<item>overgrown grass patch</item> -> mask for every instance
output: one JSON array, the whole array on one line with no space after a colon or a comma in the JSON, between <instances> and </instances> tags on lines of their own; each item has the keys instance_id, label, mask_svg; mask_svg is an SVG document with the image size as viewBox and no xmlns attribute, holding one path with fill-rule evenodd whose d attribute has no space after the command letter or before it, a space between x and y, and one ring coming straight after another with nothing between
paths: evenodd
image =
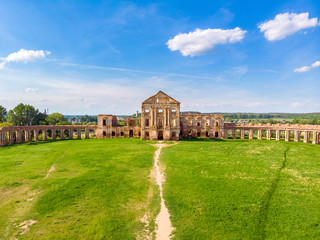
<instances>
[{"instance_id":1,"label":"overgrown grass patch","mask_svg":"<svg viewBox=\"0 0 320 240\"><path fill-rule=\"evenodd\" d=\"M320 171L320 147L309 144L254 140L229 140L217 141L211 140L195 141L191 139L169 148L164 149L161 158L162 162L166 167L166 182L164 186L164 197L172 218L173 227L176 227L175 239L320 239L320 207L319 203L320 197L319 175Z\"/></svg>"},{"instance_id":2,"label":"overgrown grass patch","mask_svg":"<svg viewBox=\"0 0 320 240\"><path fill-rule=\"evenodd\" d=\"M154 148L145 142L138 139L107 139L95 140L79 140L50 142L43 144L19 144L8 147L0 148L0 233L1 239L10 239L15 236L19 236L19 239L135 239L146 227L140 220L147 212L150 216L150 231L154 228L153 220L159 208L158 188L150 179L150 171L153 165ZM37 221L26 234L20 235L18 224L28 219L32 219ZM47 176L49 170L53 165L55 170Z\"/></svg>"}]
</instances>

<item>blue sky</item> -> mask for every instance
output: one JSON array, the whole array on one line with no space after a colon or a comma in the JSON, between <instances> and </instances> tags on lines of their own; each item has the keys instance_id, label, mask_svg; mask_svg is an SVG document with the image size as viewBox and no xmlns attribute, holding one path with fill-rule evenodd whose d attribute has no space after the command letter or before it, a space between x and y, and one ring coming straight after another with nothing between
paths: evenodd
<instances>
[{"instance_id":1,"label":"blue sky","mask_svg":"<svg viewBox=\"0 0 320 240\"><path fill-rule=\"evenodd\" d=\"M0 0L0 104L10 110L20 102L33 105L42 111L47 107L51 112L60 112L64 114L97 114L101 113L130 114L140 109L141 102L158 91L162 90L181 102L182 111L191 110L206 112L320 112L320 3L316 0L276 1L227 1L70 1L8 1Z\"/></svg>"}]
</instances>

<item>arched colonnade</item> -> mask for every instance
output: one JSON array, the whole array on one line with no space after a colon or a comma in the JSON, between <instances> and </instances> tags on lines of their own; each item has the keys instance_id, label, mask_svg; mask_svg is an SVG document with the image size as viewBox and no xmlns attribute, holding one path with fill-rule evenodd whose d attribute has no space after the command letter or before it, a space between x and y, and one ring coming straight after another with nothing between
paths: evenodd
<instances>
[{"instance_id":1,"label":"arched colonnade","mask_svg":"<svg viewBox=\"0 0 320 240\"><path fill-rule=\"evenodd\" d=\"M232 139L236 139L238 134L240 139L246 139L244 138L253 139L255 138L260 139L264 139L269 140L274 139L279 141L282 140L289 142L292 141L298 142L302 141L306 143L312 142L314 144L319 144L320 126L316 125L282 124L246 124L238 126L233 125L225 126L224 131L224 138L228 138L230 134Z\"/></svg>"},{"instance_id":2,"label":"arched colonnade","mask_svg":"<svg viewBox=\"0 0 320 240\"><path fill-rule=\"evenodd\" d=\"M39 125L35 126L16 126L4 127L0 128L0 146L9 145L15 143L27 142L34 141L39 141L41 135L41 140L45 141L49 139L56 140L58 136L58 138L62 140L65 139L82 139L82 134L85 139L90 139L90 133L93 133L94 138L96 134L96 125Z\"/></svg>"}]
</instances>

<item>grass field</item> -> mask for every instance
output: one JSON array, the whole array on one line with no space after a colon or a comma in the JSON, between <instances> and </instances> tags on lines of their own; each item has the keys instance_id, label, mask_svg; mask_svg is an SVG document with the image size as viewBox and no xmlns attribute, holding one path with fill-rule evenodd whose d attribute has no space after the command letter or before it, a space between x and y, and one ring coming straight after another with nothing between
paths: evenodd
<instances>
[{"instance_id":1,"label":"grass field","mask_svg":"<svg viewBox=\"0 0 320 240\"><path fill-rule=\"evenodd\" d=\"M88 239L144 239L144 233L151 232L155 229L155 219L160 207L159 191L150 175L153 164L154 142L131 139L92 139L18 144L8 147L0 148L0 239ZM320 147L311 144L277 141L255 140L191 140L179 141L177 145L164 148L160 159L165 170L164 197L171 216L171 222L176 229L174 239L320 239ZM34 223L27 232L21 235L24 225Z\"/></svg>"},{"instance_id":2,"label":"grass field","mask_svg":"<svg viewBox=\"0 0 320 240\"><path fill-rule=\"evenodd\" d=\"M310 144L252 140L234 140L208 141L185 141L175 146L163 150L162 162L166 167L166 182L164 186L164 197L172 218L172 224L176 227L175 238L180 239L320 239L320 148Z\"/></svg>"},{"instance_id":3,"label":"grass field","mask_svg":"<svg viewBox=\"0 0 320 240\"><path fill-rule=\"evenodd\" d=\"M15 236L19 239L133 239L142 234L146 226L140 220L147 212L149 215L149 230L154 231L154 219L159 209L159 203L158 190L150 179L150 170L153 165L154 148L145 142L138 139L120 139L98 140L88 140L60 141L47 143L17 144L10 147L0 148L0 239L11 239ZM20 235L23 230L19 224L32 219L38 222L30 226L30 232ZM49 169L55 169L47 176Z\"/></svg>"}]
</instances>

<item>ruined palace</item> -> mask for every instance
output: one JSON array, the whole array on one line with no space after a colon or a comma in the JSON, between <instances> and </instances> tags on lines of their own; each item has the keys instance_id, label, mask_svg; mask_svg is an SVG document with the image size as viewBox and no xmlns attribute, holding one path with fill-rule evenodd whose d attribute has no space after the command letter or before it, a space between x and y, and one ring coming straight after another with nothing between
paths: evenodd
<instances>
[{"instance_id":1,"label":"ruined palace","mask_svg":"<svg viewBox=\"0 0 320 240\"><path fill-rule=\"evenodd\" d=\"M99 114L97 125L60 125L18 126L4 127L0 128L0 146L9 145L15 142L32 141L38 141L41 134L41 140L53 139L74 139L74 134L76 139L82 139L82 133L85 139L90 138L90 131L95 138L134 137L139 137L143 140L178 140L183 137L206 138L211 138L220 139L224 138L257 139L293 141L300 142L303 136L303 142L308 143L319 144L320 126L316 125L282 124L247 124L237 125L233 123L224 123L224 115L212 114L180 114L180 102L174 99L163 92L161 90L141 103L141 119L126 119L124 126L118 126L118 118L114 115Z\"/></svg>"}]
</instances>

